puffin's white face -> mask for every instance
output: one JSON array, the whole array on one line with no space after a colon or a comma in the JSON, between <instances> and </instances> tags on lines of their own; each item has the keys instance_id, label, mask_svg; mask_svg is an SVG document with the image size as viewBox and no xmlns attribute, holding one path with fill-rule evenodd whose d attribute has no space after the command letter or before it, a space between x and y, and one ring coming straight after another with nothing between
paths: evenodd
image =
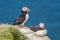
<instances>
[{"instance_id":1,"label":"puffin's white face","mask_svg":"<svg viewBox=\"0 0 60 40\"><path fill-rule=\"evenodd\" d=\"M22 11L27 12L31 11L30 10L28 7L24 7L23 6Z\"/></svg>"},{"instance_id":2,"label":"puffin's white face","mask_svg":"<svg viewBox=\"0 0 60 40\"><path fill-rule=\"evenodd\" d=\"M44 23L40 23L39 26L40 28L44 29Z\"/></svg>"}]
</instances>

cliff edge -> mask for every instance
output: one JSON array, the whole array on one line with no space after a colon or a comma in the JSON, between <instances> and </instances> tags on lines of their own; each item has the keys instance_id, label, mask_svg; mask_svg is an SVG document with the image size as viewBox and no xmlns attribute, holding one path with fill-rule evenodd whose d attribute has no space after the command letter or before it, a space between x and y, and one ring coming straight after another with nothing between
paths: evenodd
<instances>
[{"instance_id":1,"label":"cliff edge","mask_svg":"<svg viewBox=\"0 0 60 40\"><path fill-rule=\"evenodd\" d=\"M19 27L15 26L20 30L20 32L28 38L28 40L52 40L48 37L49 36L43 35L35 34L37 33L33 31L29 28L25 26L17 26ZM44 30L43 32L45 32Z\"/></svg>"},{"instance_id":2,"label":"cliff edge","mask_svg":"<svg viewBox=\"0 0 60 40\"><path fill-rule=\"evenodd\" d=\"M33 31L29 28L28 27L19 25L18 27L18 25L14 25L4 24L0 24L0 40L51 40L48 36L44 35L43 36L36 34L37 33Z\"/></svg>"}]
</instances>

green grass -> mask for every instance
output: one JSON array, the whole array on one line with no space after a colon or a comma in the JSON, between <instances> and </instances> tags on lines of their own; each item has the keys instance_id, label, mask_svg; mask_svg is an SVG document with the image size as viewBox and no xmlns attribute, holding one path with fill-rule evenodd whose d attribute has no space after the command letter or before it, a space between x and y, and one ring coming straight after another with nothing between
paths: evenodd
<instances>
[{"instance_id":1,"label":"green grass","mask_svg":"<svg viewBox=\"0 0 60 40\"><path fill-rule=\"evenodd\" d=\"M28 38L24 36L18 29L11 25L5 24L0 24L0 40L26 40Z\"/></svg>"}]
</instances>

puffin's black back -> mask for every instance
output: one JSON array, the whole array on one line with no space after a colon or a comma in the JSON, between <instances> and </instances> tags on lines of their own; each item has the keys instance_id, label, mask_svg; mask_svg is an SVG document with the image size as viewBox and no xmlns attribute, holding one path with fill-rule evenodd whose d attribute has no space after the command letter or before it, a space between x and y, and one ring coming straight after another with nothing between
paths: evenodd
<instances>
[{"instance_id":1,"label":"puffin's black back","mask_svg":"<svg viewBox=\"0 0 60 40\"><path fill-rule=\"evenodd\" d=\"M40 30L39 26L30 26L29 28L33 31L35 32L39 30Z\"/></svg>"},{"instance_id":2,"label":"puffin's black back","mask_svg":"<svg viewBox=\"0 0 60 40\"><path fill-rule=\"evenodd\" d=\"M38 26L30 26L29 28L33 31L35 32L39 30L44 30L42 29Z\"/></svg>"},{"instance_id":3,"label":"puffin's black back","mask_svg":"<svg viewBox=\"0 0 60 40\"><path fill-rule=\"evenodd\" d=\"M22 10L22 14L19 16L18 17L15 21L14 19L13 25L18 25L23 23L25 19L25 14L26 16L27 12L23 12Z\"/></svg>"}]
</instances>

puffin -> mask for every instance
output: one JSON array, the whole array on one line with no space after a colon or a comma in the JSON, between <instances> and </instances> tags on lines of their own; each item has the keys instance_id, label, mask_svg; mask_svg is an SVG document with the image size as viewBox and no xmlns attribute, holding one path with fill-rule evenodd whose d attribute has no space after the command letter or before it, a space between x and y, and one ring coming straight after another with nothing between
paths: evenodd
<instances>
[{"instance_id":1,"label":"puffin","mask_svg":"<svg viewBox=\"0 0 60 40\"><path fill-rule=\"evenodd\" d=\"M18 16L16 20L13 21L13 25L24 25L29 18L29 14L27 13L31 10L27 7L26 6L22 7L22 9L21 13L22 11L21 15Z\"/></svg>"},{"instance_id":2,"label":"puffin","mask_svg":"<svg viewBox=\"0 0 60 40\"><path fill-rule=\"evenodd\" d=\"M34 34L38 36L45 36L47 33L47 29L45 29L44 23L41 23L39 24L40 30L37 30Z\"/></svg>"},{"instance_id":3,"label":"puffin","mask_svg":"<svg viewBox=\"0 0 60 40\"><path fill-rule=\"evenodd\" d=\"M29 27L31 30L35 32L39 30L44 30L45 28L43 23L40 23L39 26L34 25Z\"/></svg>"}]
</instances>

